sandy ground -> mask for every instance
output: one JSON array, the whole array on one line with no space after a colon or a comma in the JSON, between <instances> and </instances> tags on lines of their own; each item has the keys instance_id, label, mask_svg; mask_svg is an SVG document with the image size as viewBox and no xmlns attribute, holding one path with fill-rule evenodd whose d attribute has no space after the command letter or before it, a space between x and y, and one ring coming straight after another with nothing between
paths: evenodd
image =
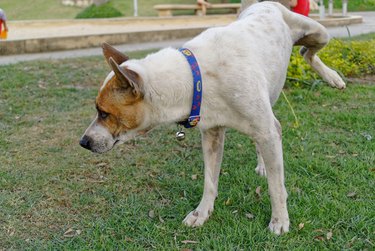
<instances>
[{"instance_id":1,"label":"sandy ground","mask_svg":"<svg viewBox=\"0 0 375 251\"><path fill-rule=\"evenodd\" d=\"M19 21L9 22L9 27L8 40L15 40L37 38L59 37L66 36L76 36L98 34L109 34L129 32L163 30L189 28L202 28L217 26L222 26L234 21L236 17L233 15L219 15L221 16L199 17L185 17L165 18L129 18L109 19L87 20L61 20L39 21Z\"/></svg>"}]
</instances>

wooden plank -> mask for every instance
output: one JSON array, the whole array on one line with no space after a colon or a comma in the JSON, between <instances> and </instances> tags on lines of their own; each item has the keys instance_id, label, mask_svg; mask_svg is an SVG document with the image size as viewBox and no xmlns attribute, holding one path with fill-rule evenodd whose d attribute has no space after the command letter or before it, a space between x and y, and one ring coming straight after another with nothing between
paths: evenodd
<instances>
[{"instance_id":1,"label":"wooden plank","mask_svg":"<svg viewBox=\"0 0 375 251\"><path fill-rule=\"evenodd\" d=\"M172 16L172 10L195 10L196 15L200 15L198 14L203 12L201 10L201 6L197 5L187 4L159 4L161 5L156 5L155 4L154 9L158 11L158 15L161 16ZM210 6L207 6L207 9L231 9L236 11L238 13L241 7L241 4L231 3L224 3L222 4L210 4Z\"/></svg>"}]
</instances>

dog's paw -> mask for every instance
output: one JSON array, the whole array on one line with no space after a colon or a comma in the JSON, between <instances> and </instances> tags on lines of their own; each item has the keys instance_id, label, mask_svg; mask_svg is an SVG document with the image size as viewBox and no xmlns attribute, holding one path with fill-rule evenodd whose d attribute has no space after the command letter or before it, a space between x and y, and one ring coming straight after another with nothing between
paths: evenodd
<instances>
[{"instance_id":1,"label":"dog's paw","mask_svg":"<svg viewBox=\"0 0 375 251\"><path fill-rule=\"evenodd\" d=\"M266 170L264 165L261 165L259 163L255 169L255 171L258 175L266 177Z\"/></svg>"},{"instance_id":2,"label":"dog's paw","mask_svg":"<svg viewBox=\"0 0 375 251\"><path fill-rule=\"evenodd\" d=\"M332 70L331 69L328 73L327 71L326 80L330 86L336 88L340 89L344 89L346 88L346 84L345 83L336 71Z\"/></svg>"},{"instance_id":3,"label":"dog's paw","mask_svg":"<svg viewBox=\"0 0 375 251\"><path fill-rule=\"evenodd\" d=\"M183 221L183 224L187 225L185 226L195 227L202 226L207 219L208 219L212 212L212 210L200 210L196 209L188 214Z\"/></svg>"},{"instance_id":4,"label":"dog's paw","mask_svg":"<svg viewBox=\"0 0 375 251\"><path fill-rule=\"evenodd\" d=\"M289 232L289 219L287 218L283 219L275 218L277 217L272 217L271 222L270 220L269 227L270 231L278 235Z\"/></svg>"}]
</instances>

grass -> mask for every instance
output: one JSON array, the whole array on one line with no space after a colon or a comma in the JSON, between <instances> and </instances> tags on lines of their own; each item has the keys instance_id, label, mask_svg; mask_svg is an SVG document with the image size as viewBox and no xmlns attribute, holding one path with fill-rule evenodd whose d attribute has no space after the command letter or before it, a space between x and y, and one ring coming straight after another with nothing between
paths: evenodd
<instances>
[{"instance_id":1,"label":"grass","mask_svg":"<svg viewBox=\"0 0 375 251\"><path fill-rule=\"evenodd\" d=\"M282 96L275 107L275 113L283 127L283 141L291 230L289 234L279 237L270 233L267 228L271 212L265 179L255 174L256 159L254 147L248 138L233 130L228 130L218 196L213 215L204 227L193 229L183 226L181 222L185 215L198 205L202 192L203 178L199 131L193 129L186 131L187 139L181 143L173 139L176 129L173 125L160 127L150 134L118 147L107 154L95 155L78 146L79 138L95 114L94 101L99 85L109 69L101 57L92 57L57 61L38 61L0 67L0 250L25 250L142 250L146 249L169 250L193 249L198 250L317 250L336 249L370 250L374 248L375 238L375 181L375 119L374 115L375 85L350 84L345 91L338 91L319 84L313 88L293 88L284 90L300 121L300 127L294 128L294 116ZM130 55L139 58L147 53L143 52ZM261 196L255 193L256 187L261 187ZM255 218L249 219L246 214L252 214Z\"/></svg>"},{"instance_id":2,"label":"grass","mask_svg":"<svg viewBox=\"0 0 375 251\"><path fill-rule=\"evenodd\" d=\"M73 19L78 13L82 11L82 8L75 7L63 6L59 0L39 0L27 1L33 4L25 4L26 1L2 0L0 7L6 11L9 20L23 20L46 19ZM196 0L138 0L139 10L139 16L156 16L157 12L153 9L153 5L167 3L182 3L187 4L196 2ZM375 0L358 0L354 1L349 1L348 10L351 11L375 10ZM126 16L133 16L133 1L129 0L110 0L113 2L113 6ZM210 0L211 3L220 2L220 0ZM180 12L183 14L193 14L193 12ZM338 5L337 8L341 8L341 1L338 1Z\"/></svg>"},{"instance_id":3,"label":"grass","mask_svg":"<svg viewBox=\"0 0 375 251\"><path fill-rule=\"evenodd\" d=\"M25 1L1 0L1 4L0 7L5 10L9 20L27 20L50 19L73 19L77 14L83 10L83 8L67 6L62 6L61 1L53 0L33 0L31 4L25 4ZM157 16L157 12L153 8L154 5L164 3L182 3L187 4L196 2L196 0L173 0L169 1L161 0L138 0L138 12L139 16ZM121 12L127 17L133 16L133 1L129 0L111 0L113 6ZM186 14L193 14L193 12L182 12ZM221 2L218 0L213 0L210 2Z\"/></svg>"},{"instance_id":4,"label":"grass","mask_svg":"<svg viewBox=\"0 0 375 251\"><path fill-rule=\"evenodd\" d=\"M375 33L366 33L368 34L363 34L351 37L343 38L341 39L346 40L351 40L362 41L375 40Z\"/></svg>"}]
</instances>

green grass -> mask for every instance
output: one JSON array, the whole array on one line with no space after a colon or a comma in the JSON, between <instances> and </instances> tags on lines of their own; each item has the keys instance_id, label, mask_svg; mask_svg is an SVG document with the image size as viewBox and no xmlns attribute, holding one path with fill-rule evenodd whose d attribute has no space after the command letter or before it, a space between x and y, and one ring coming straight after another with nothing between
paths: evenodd
<instances>
[{"instance_id":1,"label":"green grass","mask_svg":"<svg viewBox=\"0 0 375 251\"><path fill-rule=\"evenodd\" d=\"M83 10L83 8L66 6L63 6L60 1L54 0L33 0L31 4L25 4L26 1L5 0L1 0L0 7L5 10L9 20L17 20L52 19L73 19L77 14ZM153 5L165 3L182 3L187 4L196 2L196 0L173 0L169 1L161 0L138 0L138 12L140 16L157 16L157 12L153 9ZM127 17L133 16L133 0L111 0L113 6ZM193 14L193 12L182 12L186 14ZM210 2L221 2L218 0L213 0Z\"/></svg>"},{"instance_id":2,"label":"green grass","mask_svg":"<svg viewBox=\"0 0 375 251\"><path fill-rule=\"evenodd\" d=\"M101 57L93 57L55 61L38 61L0 67L0 248L7 250L121 250L180 250L184 249L205 250L336 250L349 249L356 250L373 249L375 241L375 119L374 115L375 85L350 84L344 92L319 84L312 89L290 88L285 91L300 121L300 127L295 129L293 114L282 96L275 107L275 112L283 127L283 141L291 230L289 234L279 237L270 233L267 228L271 212L266 180L255 174L256 159L254 147L248 137L228 129L219 188L219 195L213 215L203 227L194 229L183 226L180 221L199 203L203 187L203 164L198 130L187 130L187 140L178 143L174 137L176 129L174 125L158 128L147 137L142 137L120 146L108 153L101 155L92 154L78 146L79 138L95 114L94 101L98 88L109 69ZM262 189L261 198L254 192L259 185ZM131 57L140 57L147 53L134 53ZM254 214L253 220L246 217L247 213ZM327 238L327 234L332 232L332 238ZM185 243L186 239L197 243ZM301 222L305 226L299 229Z\"/></svg>"}]
</instances>

